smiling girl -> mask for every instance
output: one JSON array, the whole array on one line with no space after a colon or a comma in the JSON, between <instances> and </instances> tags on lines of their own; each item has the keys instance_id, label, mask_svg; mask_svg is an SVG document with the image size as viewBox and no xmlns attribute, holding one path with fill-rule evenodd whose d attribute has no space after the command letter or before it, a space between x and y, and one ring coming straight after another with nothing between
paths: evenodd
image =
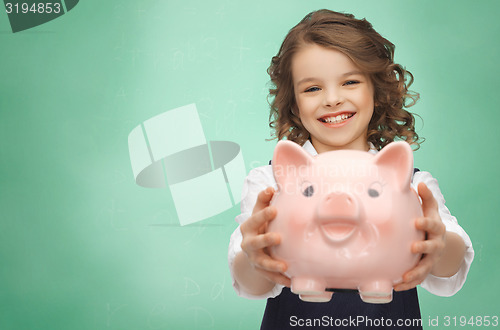
<instances>
[{"instance_id":1,"label":"smiling girl","mask_svg":"<svg viewBox=\"0 0 500 330\"><path fill-rule=\"evenodd\" d=\"M352 149L368 151L369 147L366 137L366 132L374 110L374 89L369 77L357 68L353 62L341 52L322 47L316 44L311 44L296 53L291 64L295 96L301 123L310 136L310 141L318 153L331 150L342 149Z\"/></svg>"},{"instance_id":2,"label":"smiling girl","mask_svg":"<svg viewBox=\"0 0 500 330\"><path fill-rule=\"evenodd\" d=\"M378 34L366 20L358 20L351 15L325 10L320 10L309 14L288 33L277 55L273 57L269 72L274 88L269 91L272 97L270 123L279 140L286 138L299 144L312 155L333 150L345 149L360 150L375 154L387 144L397 139L403 140L418 148L419 137L415 131L413 115L404 108L414 104L419 96L407 90L414 77L394 60L394 45ZM229 263L235 290L241 296L257 299L268 298L261 329L281 329L296 328L298 320L321 320L325 317L341 320L352 319L393 320L392 326L397 325L397 320L420 320L420 312L416 288L419 284L433 294L444 296L453 295L463 286L474 255L470 239L446 207L437 182L428 172L420 171L414 174L412 183L421 198L424 216L416 220L416 228L426 232L426 240L412 243L412 252L424 255L420 262L403 276L403 282L396 286L392 303L377 305L363 303L358 295L352 293L336 292L329 303L308 303L301 300L289 290L290 280L285 274L287 267L285 263L271 258L267 252L268 247L280 244L280 234L265 232L266 225L276 217L277 210L269 204L277 186L270 165L253 169L246 178L240 215L235 219L240 225L232 235L229 248ZM421 329L421 322L412 322L406 329ZM356 329L371 328L367 323L356 323Z\"/></svg>"}]
</instances>

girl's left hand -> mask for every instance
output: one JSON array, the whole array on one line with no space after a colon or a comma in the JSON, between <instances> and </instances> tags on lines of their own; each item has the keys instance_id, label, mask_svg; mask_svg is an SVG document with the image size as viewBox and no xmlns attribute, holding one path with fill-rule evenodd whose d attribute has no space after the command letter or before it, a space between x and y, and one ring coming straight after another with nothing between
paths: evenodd
<instances>
[{"instance_id":1,"label":"girl's left hand","mask_svg":"<svg viewBox=\"0 0 500 330\"><path fill-rule=\"evenodd\" d=\"M394 290L398 291L402 291L411 289L422 283L438 262L445 247L445 237L446 229L439 215L437 202L429 189L424 182L418 185L418 193L422 200L423 217L417 219L415 224L417 229L424 231L426 234L426 240L412 243L412 253L423 254L422 258L414 268L406 272L403 276L403 282L394 286Z\"/></svg>"}]
</instances>

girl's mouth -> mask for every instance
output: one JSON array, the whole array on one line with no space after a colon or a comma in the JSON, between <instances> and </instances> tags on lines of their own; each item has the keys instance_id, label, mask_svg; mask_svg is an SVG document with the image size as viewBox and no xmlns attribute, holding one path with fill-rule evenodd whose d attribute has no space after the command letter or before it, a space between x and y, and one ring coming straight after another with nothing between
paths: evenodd
<instances>
[{"instance_id":1,"label":"girl's mouth","mask_svg":"<svg viewBox=\"0 0 500 330\"><path fill-rule=\"evenodd\" d=\"M326 115L318 119L321 122L326 124L330 126L333 125L337 125L345 123L347 121L355 115L355 113L351 112L346 112L336 115Z\"/></svg>"}]
</instances>

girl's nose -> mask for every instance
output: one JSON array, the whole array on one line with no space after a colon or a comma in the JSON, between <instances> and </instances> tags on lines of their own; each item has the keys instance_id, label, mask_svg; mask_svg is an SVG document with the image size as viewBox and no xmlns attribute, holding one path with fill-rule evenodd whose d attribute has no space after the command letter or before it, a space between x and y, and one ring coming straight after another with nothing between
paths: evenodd
<instances>
[{"instance_id":1,"label":"girl's nose","mask_svg":"<svg viewBox=\"0 0 500 330\"><path fill-rule=\"evenodd\" d=\"M345 100L339 90L335 90L331 89L332 90L327 90L325 94L324 95L324 105L328 107L335 107L341 105Z\"/></svg>"}]
</instances>

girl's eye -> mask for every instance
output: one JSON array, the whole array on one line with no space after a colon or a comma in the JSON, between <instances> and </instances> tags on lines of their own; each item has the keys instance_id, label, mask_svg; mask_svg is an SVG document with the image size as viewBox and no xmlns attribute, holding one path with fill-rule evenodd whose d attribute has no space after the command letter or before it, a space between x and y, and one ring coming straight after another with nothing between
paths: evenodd
<instances>
[{"instance_id":1,"label":"girl's eye","mask_svg":"<svg viewBox=\"0 0 500 330\"><path fill-rule=\"evenodd\" d=\"M318 87L311 87L307 89L306 88L305 92L313 92L318 91L321 89Z\"/></svg>"},{"instance_id":2,"label":"girl's eye","mask_svg":"<svg viewBox=\"0 0 500 330\"><path fill-rule=\"evenodd\" d=\"M353 80L351 80L346 82L345 81L344 85L352 85L359 84L359 81Z\"/></svg>"}]
</instances>

